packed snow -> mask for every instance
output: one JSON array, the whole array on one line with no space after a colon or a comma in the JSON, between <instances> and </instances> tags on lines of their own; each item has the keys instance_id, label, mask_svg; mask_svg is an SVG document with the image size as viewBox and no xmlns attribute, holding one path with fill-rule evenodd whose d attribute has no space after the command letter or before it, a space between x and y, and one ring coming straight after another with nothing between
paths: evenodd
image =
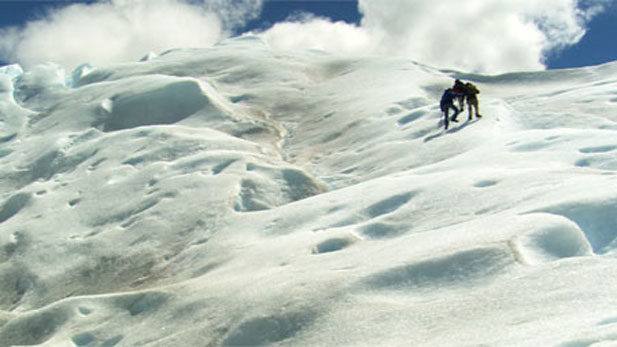
<instances>
[{"instance_id":1,"label":"packed snow","mask_svg":"<svg viewBox=\"0 0 617 347\"><path fill-rule=\"evenodd\" d=\"M348 58L317 51L275 51L255 37L245 36L202 49L175 49L131 63L97 67L86 64L70 73L51 63L25 71L16 65L0 68L0 345L87 346L603 346L617 344L617 63L571 70L514 73L492 76L444 70L400 58L378 57ZM466 112L446 132L438 105L441 92L458 78L478 85L482 118L468 121Z\"/></svg>"}]
</instances>

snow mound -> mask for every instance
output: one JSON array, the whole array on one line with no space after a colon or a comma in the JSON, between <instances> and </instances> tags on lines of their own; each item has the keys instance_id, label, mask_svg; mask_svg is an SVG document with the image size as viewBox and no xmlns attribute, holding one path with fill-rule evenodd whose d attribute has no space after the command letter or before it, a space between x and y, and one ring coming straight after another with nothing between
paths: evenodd
<instances>
[{"instance_id":1,"label":"snow mound","mask_svg":"<svg viewBox=\"0 0 617 347\"><path fill-rule=\"evenodd\" d=\"M270 209L289 203L307 198L321 193L326 191L327 187L303 171L293 168L289 168L271 167L252 163L248 163L246 167L246 172L241 182L240 191L234 205L235 211L256 211Z\"/></svg>"},{"instance_id":2,"label":"snow mound","mask_svg":"<svg viewBox=\"0 0 617 347\"><path fill-rule=\"evenodd\" d=\"M529 231L517 238L516 242L518 251L521 253L525 263L532 264L539 264L572 257L578 257L589 256L593 254L592 248L587 238L577 225L566 219L560 218L544 218L546 226L536 225L533 230ZM536 217L536 223L540 224L538 220Z\"/></svg>"},{"instance_id":3,"label":"snow mound","mask_svg":"<svg viewBox=\"0 0 617 347\"><path fill-rule=\"evenodd\" d=\"M609 200L602 200L586 202L580 202L560 204L549 208L544 211L565 217L577 224L584 234L595 253L605 253L613 251L617 243L617 217L614 212L617 205L617 201L612 198Z\"/></svg>"}]
</instances>

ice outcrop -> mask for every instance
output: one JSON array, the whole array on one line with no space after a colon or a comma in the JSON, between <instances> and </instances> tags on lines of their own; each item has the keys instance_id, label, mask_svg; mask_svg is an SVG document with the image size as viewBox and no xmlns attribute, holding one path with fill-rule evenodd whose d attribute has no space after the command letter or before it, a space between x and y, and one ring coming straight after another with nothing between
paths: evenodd
<instances>
[{"instance_id":1,"label":"ice outcrop","mask_svg":"<svg viewBox=\"0 0 617 347\"><path fill-rule=\"evenodd\" d=\"M156 80L148 83L148 87L137 91L128 91L114 95L102 103L102 109L110 113L103 122L103 131L112 131L133 128L148 125L160 125L176 123L192 115L208 105L211 110L215 110L208 98L201 89L198 81L188 79L171 81L161 80Z\"/></svg>"}]
</instances>

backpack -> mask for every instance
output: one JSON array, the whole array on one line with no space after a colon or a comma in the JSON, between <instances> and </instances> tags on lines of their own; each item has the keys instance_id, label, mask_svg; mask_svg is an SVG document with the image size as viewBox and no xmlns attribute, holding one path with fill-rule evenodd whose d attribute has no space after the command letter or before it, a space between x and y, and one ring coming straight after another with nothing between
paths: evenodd
<instances>
[{"instance_id":1,"label":"backpack","mask_svg":"<svg viewBox=\"0 0 617 347\"><path fill-rule=\"evenodd\" d=\"M467 82L465 86L465 93L466 95L476 97L474 96L480 93L480 92L476 86L470 82Z\"/></svg>"}]
</instances>

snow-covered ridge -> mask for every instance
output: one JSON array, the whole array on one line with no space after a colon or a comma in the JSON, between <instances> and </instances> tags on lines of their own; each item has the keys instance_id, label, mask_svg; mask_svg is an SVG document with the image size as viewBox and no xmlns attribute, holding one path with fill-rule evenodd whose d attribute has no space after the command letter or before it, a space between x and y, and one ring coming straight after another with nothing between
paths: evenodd
<instances>
[{"instance_id":1,"label":"snow-covered ridge","mask_svg":"<svg viewBox=\"0 0 617 347\"><path fill-rule=\"evenodd\" d=\"M383 57L345 58L317 52L274 51L255 38L244 37L206 49L177 49L133 63L91 69L85 65L69 76L50 63L25 72L16 66L0 69L0 346L23 345L62 346L166 346L257 345L450 346L471 345L568 346L616 341L614 301L617 237L617 63L582 69L487 76L438 69L408 61ZM482 119L467 122L465 112L448 132L443 131L437 99L456 77L479 85Z\"/></svg>"}]
</instances>

